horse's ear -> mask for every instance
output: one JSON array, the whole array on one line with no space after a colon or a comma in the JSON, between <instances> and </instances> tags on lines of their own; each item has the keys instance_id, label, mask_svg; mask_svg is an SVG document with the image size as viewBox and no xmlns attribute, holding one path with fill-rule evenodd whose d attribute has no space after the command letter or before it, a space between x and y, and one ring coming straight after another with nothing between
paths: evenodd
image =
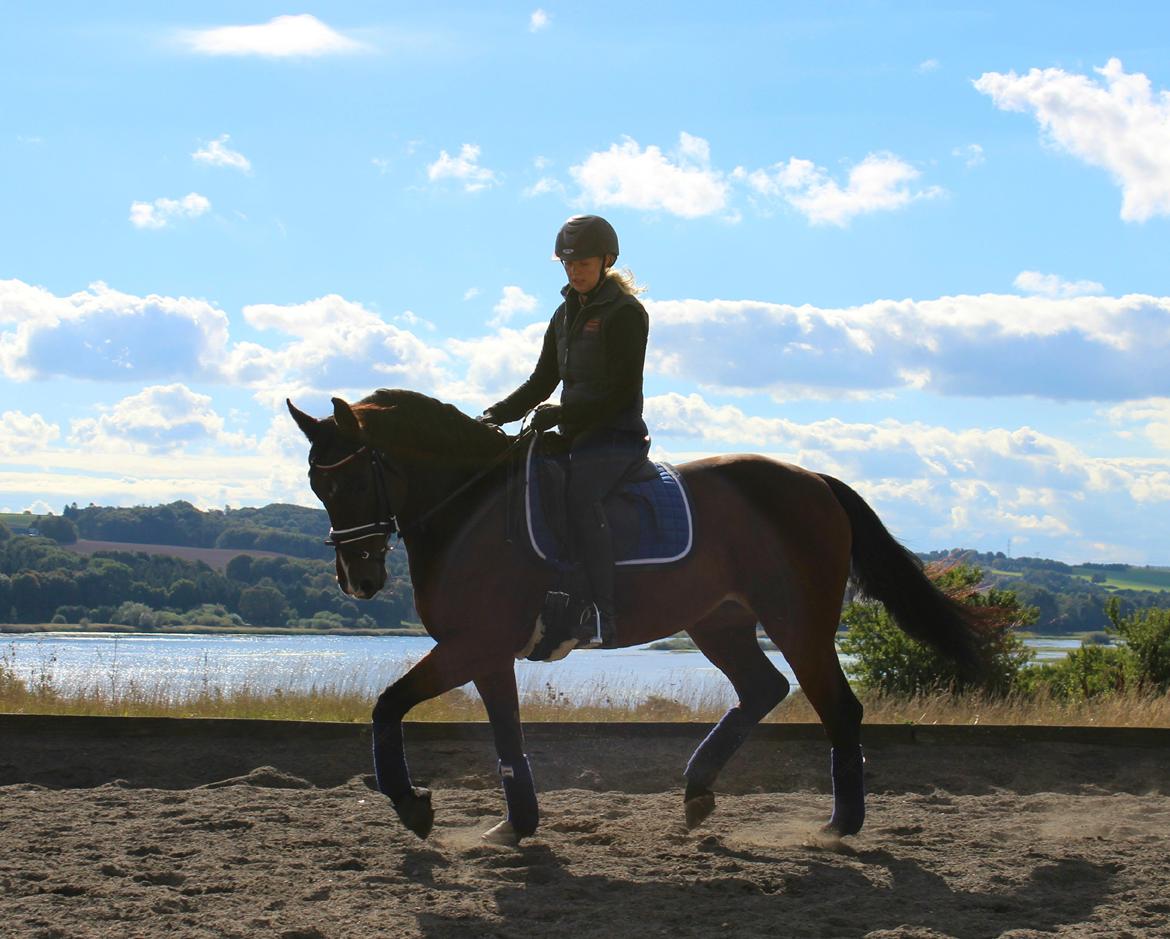
<instances>
[{"instance_id":1,"label":"horse's ear","mask_svg":"<svg viewBox=\"0 0 1170 939\"><path fill-rule=\"evenodd\" d=\"M363 436L361 427L350 405L343 399L336 397L331 399L334 406L334 419L339 430L348 437L359 439Z\"/></svg>"},{"instance_id":2,"label":"horse's ear","mask_svg":"<svg viewBox=\"0 0 1170 939\"><path fill-rule=\"evenodd\" d=\"M291 401L291 399L286 399L286 404L291 415L298 426L309 440L313 441L317 434L320 422L316 419L298 409Z\"/></svg>"}]
</instances>

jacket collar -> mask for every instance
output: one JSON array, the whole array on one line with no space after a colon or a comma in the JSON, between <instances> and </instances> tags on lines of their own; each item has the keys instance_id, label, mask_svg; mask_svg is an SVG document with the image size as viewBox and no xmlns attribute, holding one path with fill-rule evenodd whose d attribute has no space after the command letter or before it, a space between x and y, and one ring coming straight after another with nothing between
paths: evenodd
<instances>
[{"instance_id":1,"label":"jacket collar","mask_svg":"<svg viewBox=\"0 0 1170 939\"><path fill-rule=\"evenodd\" d=\"M597 302L607 302L612 300L622 293L621 287L615 279L607 276L589 293L580 301L583 307ZM561 290L561 295L567 301L571 294L576 294L571 285L567 283Z\"/></svg>"}]
</instances>

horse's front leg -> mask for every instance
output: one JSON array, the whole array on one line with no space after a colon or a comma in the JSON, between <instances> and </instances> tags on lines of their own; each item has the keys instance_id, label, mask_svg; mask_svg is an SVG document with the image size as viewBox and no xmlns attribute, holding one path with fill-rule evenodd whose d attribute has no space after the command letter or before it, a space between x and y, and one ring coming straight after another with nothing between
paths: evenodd
<instances>
[{"instance_id":1,"label":"horse's front leg","mask_svg":"<svg viewBox=\"0 0 1170 939\"><path fill-rule=\"evenodd\" d=\"M503 668L476 679L475 684L484 704L492 727L499 764L499 770L507 807L507 817L483 835L485 840L500 844L515 844L534 833L540 820L534 782L529 762L525 753L514 667L510 662L507 668Z\"/></svg>"},{"instance_id":2,"label":"horse's front leg","mask_svg":"<svg viewBox=\"0 0 1170 939\"><path fill-rule=\"evenodd\" d=\"M503 662L512 660L496 653L486 654L481 643L457 640L439 643L406 673L379 696L372 715L373 758L378 789L390 798L402 822L419 837L425 839L433 827L434 814L429 790L413 786L404 751L402 721L409 710L417 704L460 686L484 673L498 670Z\"/></svg>"}]
</instances>

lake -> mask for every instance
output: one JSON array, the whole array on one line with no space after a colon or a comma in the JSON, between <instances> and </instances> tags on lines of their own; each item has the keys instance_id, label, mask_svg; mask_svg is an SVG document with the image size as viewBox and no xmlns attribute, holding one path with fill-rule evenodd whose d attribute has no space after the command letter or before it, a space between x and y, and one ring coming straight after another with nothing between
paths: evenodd
<instances>
[{"instance_id":1,"label":"lake","mask_svg":"<svg viewBox=\"0 0 1170 939\"><path fill-rule=\"evenodd\" d=\"M174 635L142 633L67 633L9 634L0 639L0 653L31 686L46 680L63 693L99 685L117 688L133 682L140 687L164 690L176 699L201 686L229 691L246 686L256 691L295 690L330 687L377 694L434 646L429 637L301 635ZM607 696L616 702L637 702L655 694L689 704L717 700L734 704L734 696L725 678L700 653L636 648L574 652L558 663L517 662L517 676L523 697L560 694L575 702ZM1040 637L1028 640L1039 661L1054 661L1080 645L1079 640L1062 637ZM769 658L795 687L796 677L780 652L768 652Z\"/></svg>"}]
</instances>

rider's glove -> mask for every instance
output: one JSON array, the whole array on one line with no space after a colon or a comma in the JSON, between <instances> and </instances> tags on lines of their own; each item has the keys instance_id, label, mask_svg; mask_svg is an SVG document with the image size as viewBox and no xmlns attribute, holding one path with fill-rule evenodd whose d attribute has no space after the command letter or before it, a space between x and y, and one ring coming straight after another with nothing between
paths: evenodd
<instances>
[{"instance_id":1,"label":"rider's glove","mask_svg":"<svg viewBox=\"0 0 1170 939\"><path fill-rule=\"evenodd\" d=\"M562 409L561 405L543 404L536 409L532 418L531 427L538 432L546 431L560 423L562 415Z\"/></svg>"},{"instance_id":2,"label":"rider's glove","mask_svg":"<svg viewBox=\"0 0 1170 939\"><path fill-rule=\"evenodd\" d=\"M501 426L502 422L489 408L476 418L476 420L487 425L497 428Z\"/></svg>"}]
</instances>

